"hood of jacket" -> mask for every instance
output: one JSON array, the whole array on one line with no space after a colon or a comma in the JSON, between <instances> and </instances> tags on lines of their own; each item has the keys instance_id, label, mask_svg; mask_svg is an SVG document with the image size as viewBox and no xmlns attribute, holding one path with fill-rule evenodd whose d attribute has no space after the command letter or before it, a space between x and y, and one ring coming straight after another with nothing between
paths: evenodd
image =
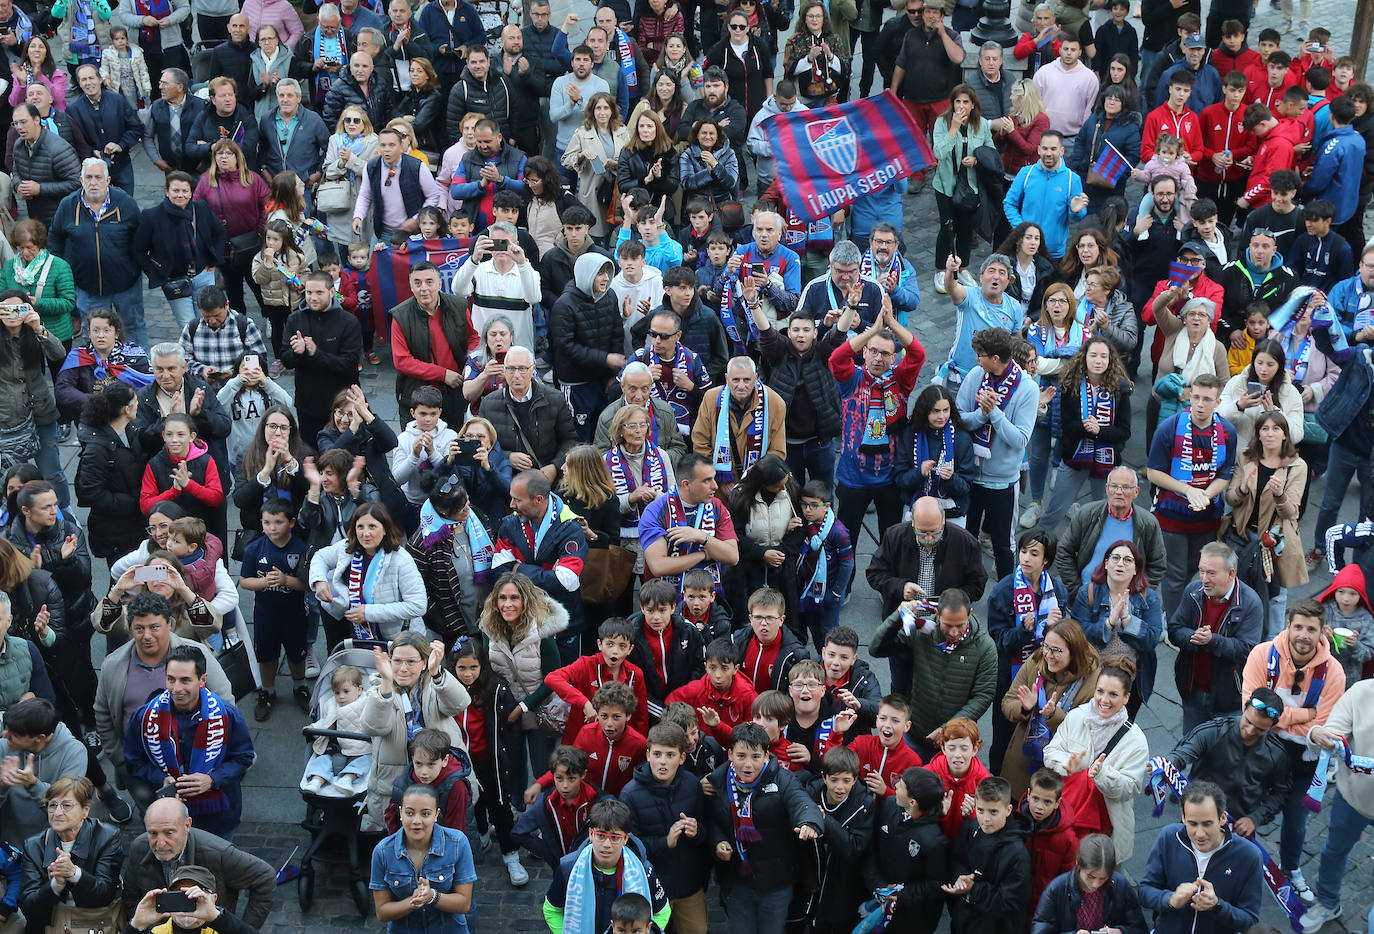
<instances>
[{"instance_id":1,"label":"hood of jacket","mask_svg":"<svg viewBox=\"0 0 1374 934\"><path fill-rule=\"evenodd\" d=\"M600 254L592 253L582 253L577 259L574 265L574 280L576 287L588 297L595 301L605 294L606 288L600 294L595 291L595 280L600 271L607 266L611 266L614 275L614 264L611 260ZM607 288L609 290L609 278Z\"/></svg>"},{"instance_id":2,"label":"hood of jacket","mask_svg":"<svg viewBox=\"0 0 1374 934\"><path fill-rule=\"evenodd\" d=\"M1351 563L1342 568L1336 575L1332 582L1320 596L1319 601L1325 602L1332 597L1335 591L1343 587L1351 588L1357 592L1364 608L1374 614L1374 608L1371 604L1367 593L1365 577L1362 568L1357 564Z\"/></svg>"},{"instance_id":3,"label":"hood of jacket","mask_svg":"<svg viewBox=\"0 0 1374 934\"><path fill-rule=\"evenodd\" d=\"M1042 822L1037 822L1029 812L1028 790L1022 797L1016 811L1017 815L1024 815L1030 823L1030 833L1051 833L1061 828L1072 828L1076 815L1071 805L1061 797L1058 807Z\"/></svg>"},{"instance_id":4,"label":"hood of jacket","mask_svg":"<svg viewBox=\"0 0 1374 934\"><path fill-rule=\"evenodd\" d=\"M1275 272L1284 265L1284 258L1282 253L1276 250L1268 268L1262 272L1256 269L1251 260L1250 253L1250 249L1247 247L1242 255L1241 260L1252 277L1258 276L1263 277Z\"/></svg>"},{"instance_id":5,"label":"hood of jacket","mask_svg":"<svg viewBox=\"0 0 1374 934\"><path fill-rule=\"evenodd\" d=\"M188 453L185 459L188 463L208 454L208 445L202 440L198 438L192 442ZM171 457L169 453L169 458L173 463L177 463L176 459Z\"/></svg>"}]
</instances>

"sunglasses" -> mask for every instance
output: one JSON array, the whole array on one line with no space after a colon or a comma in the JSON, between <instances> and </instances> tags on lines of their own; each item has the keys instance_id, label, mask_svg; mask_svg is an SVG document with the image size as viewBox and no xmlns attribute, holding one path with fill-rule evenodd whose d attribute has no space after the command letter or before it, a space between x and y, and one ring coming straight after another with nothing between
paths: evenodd
<instances>
[{"instance_id":1,"label":"sunglasses","mask_svg":"<svg viewBox=\"0 0 1374 934\"><path fill-rule=\"evenodd\" d=\"M392 183L396 175L396 169L389 169L386 180L384 183L384 187L389 187Z\"/></svg>"},{"instance_id":2,"label":"sunglasses","mask_svg":"<svg viewBox=\"0 0 1374 934\"><path fill-rule=\"evenodd\" d=\"M745 31L749 28L747 24L730 24L728 28L732 31Z\"/></svg>"},{"instance_id":3,"label":"sunglasses","mask_svg":"<svg viewBox=\"0 0 1374 934\"><path fill-rule=\"evenodd\" d=\"M1249 707L1260 712L1269 719L1274 720L1278 720L1280 716L1280 711L1272 706L1266 704L1258 698L1252 697L1249 702ZM1302 674L1299 671L1298 675Z\"/></svg>"},{"instance_id":4,"label":"sunglasses","mask_svg":"<svg viewBox=\"0 0 1374 934\"><path fill-rule=\"evenodd\" d=\"M360 124L363 122L361 118L355 117L346 117L342 120L344 124Z\"/></svg>"},{"instance_id":5,"label":"sunglasses","mask_svg":"<svg viewBox=\"0 0 1374 934\"><path fill-rule=\"evenodd\" d=\"M673 332L658 332L653 330L647 331L647 336L652 339L657 339L666 340L675 336L680 332L675 331Z\"/></svg>"}]
</instances>

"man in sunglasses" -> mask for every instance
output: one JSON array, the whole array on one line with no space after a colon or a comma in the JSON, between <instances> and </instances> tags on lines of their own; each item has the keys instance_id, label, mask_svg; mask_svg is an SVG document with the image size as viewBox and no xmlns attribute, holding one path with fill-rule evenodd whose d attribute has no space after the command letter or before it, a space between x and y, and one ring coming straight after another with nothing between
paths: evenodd
<instances>
[{"instance_id":1,"label":"man in sunglasses","mask_svg":"<svg viewBox=\"0 0 1374 934\"><path fill-rule=\"evenodd\" d=\"M1250 839L1280 812L1293 785L1285 742L1273 731L1285 706L1279 694L1270 688L1260 686L1252 692L1239 717L1225 716L1215 718L1197 726L1181 739L1167 758L1178 771L1192 781L1208 781L1218 784L1225 792L1236 833Z\"/></svg>"},{"instance_id":2,"label":"man in sunglasses","mask_svg":"<svg viewBox=\"0 0 1374 934\"><path fill-rule=\"evenodd\" d=\"M1344 667L1334 659L1324 633L1325 607L1311 598L1288 605L1285 629L1271 641L1260 644L1250 651L1244 667L1242 691L1253 692L1262 686L1278 693L1284 703L1276 727L1286 755L1292 780L1288 795L1282 801L1282 824L1280 840L1280 866L1305 904L1315 903L1315 894L1305 881L1300 868L1308 811L1303 802L1316 770L1316 758L1308 755L1307 733L1314 727L1323 726L1336 702L1346 689Z\"/></svg>"}]
</instances>

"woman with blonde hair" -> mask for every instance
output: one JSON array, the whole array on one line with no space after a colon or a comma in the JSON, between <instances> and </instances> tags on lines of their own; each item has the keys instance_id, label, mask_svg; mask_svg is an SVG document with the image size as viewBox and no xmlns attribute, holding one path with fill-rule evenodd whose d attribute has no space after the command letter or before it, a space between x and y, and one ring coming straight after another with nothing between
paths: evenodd
<instances>
[{"instance_id":1,"label":"woman with blonde hair","mask_svg":"<svg viewBox=\"0 0 1374 934\"><path fill-rule=\"evenodd\" d=\"M403 117L397 117L387 122L386 129L391 129L401 134L402 144L405 153L419 160L428 168L430 164L429 156L418 148L415 130L410 120Z\"/></svg>"},{"instance_id":2,"label":"woman with blonde hair","mask_svg":"<svg viewBox=\"0 0 1374 934\"><path fill-rule=\"evenodd\" d=\"M267 204L271 191L259 173L250 171L243 150L229 138L216 140L210 147L210 166L197 185L193 198L206 203L225 228L228 240L224 259L220 267L231 308L244 312L244 284L248 285L261 308L263 302L260 287L252 278L252 259L261 250L267 219Z\"/></svg>"},{"instance_id":3,"label":"woman with blonde hair","mask_svg":"<svg viewBox=\"0 0 1374 934\"><path fill-rule=\"evenodd\" d=\"M611 94L599 91L588 99L582 125L575 130L562 157L562 166L576 171L578 180L577 199L591 211L595 219L591 232L594 237L604 237L610 229L606 219L608 211L616 206L614 191L621 152L629 140L629 129L622 125L618 104Z\"/></svg>"},{"instance_id":4,"label":"woman with blonde hair","mask_svg":"<svg viewBox=\"0 0 1374 934\"><path fill-rule=\"evenodd\" d=\"M328 238L339 246L343 254L354 239L351 227L352 214L361 186L366 165L377 152L377 137L368 114L363 107L355 104L343 108L334 133L330 138L322 168L323 178L316 192L316 206L325 216L329 229ZM364 218L364 229L368 228L371 220Z\"/></svg>"},{"instance_id":5,"label":"woman with blonde hair","mask_svg":"<svg viewBox=\"0 0 1374 934\"><path fill-rule=\"evenodd\" d=\"M1032 79L1024 78L1013 83L1010 89L1011 110L1009 114L1013 127L1004 137L1003 165L1007 180L1013 180L1020 169L1037 161L1040 138L1044 131L1050 129L1050 122L1038 88Z\"/></svg>"},{"instance_id":6,"label":"woman with blonde hair","mask_svg":"<svg viewBox=\"0 0 1374 934\"><path fill-rule=\"evenodd\" d=\"M611 446L603 456L611 477L620 512L620 534L622 546L639 553L634 573L643 573L644 561L639 542L638 521L645 507L659 495L676 488L673 465L665 449L650 442L651 413L642 406L629 403L616 411L609 428Z\"/></svg>"},{"instance_id":7,"label":"woman with blonde hair","mask_svg":"<svg viewBox=\"0 0 1374 934\"><path fill-rule=\"evenodd\" d=\"M572 448L567 455L559 491L566 507L579 517L589 549L587 563L611 558L606 549L621 545L621 507L611 474L600 450L592 444L581 444ZM596 633L601 622L613 615L625 615L629 608L624 599L633 588L627 586L614 600L606 603L591 603L584 598L585 622L582 639L584 654L595 651Z\"/></svg>"}]
</instances>

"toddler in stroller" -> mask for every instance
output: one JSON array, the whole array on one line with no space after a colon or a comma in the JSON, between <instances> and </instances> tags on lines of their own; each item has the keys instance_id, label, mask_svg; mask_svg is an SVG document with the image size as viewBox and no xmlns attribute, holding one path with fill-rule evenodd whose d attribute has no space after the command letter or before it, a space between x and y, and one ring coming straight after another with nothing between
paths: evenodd
<instances>
[{"instance_id":1,"label":"toddler in stroller","mask_svg":"<svg viewBox=\"0 0 1374 934\"><path fill-rule=\"evenodd\" d=\"M314 754L307 762L300 786L303 791L329 796L352 797L366 789L373 761L371 741L340 738L332 751L329 738L317 736L312 745ZM321 701L319 719L306 728L363 733L363 673L358 669L348 664L334 670L330 676L332 700L327 696Z\"/></svg>"}]
</instances>

